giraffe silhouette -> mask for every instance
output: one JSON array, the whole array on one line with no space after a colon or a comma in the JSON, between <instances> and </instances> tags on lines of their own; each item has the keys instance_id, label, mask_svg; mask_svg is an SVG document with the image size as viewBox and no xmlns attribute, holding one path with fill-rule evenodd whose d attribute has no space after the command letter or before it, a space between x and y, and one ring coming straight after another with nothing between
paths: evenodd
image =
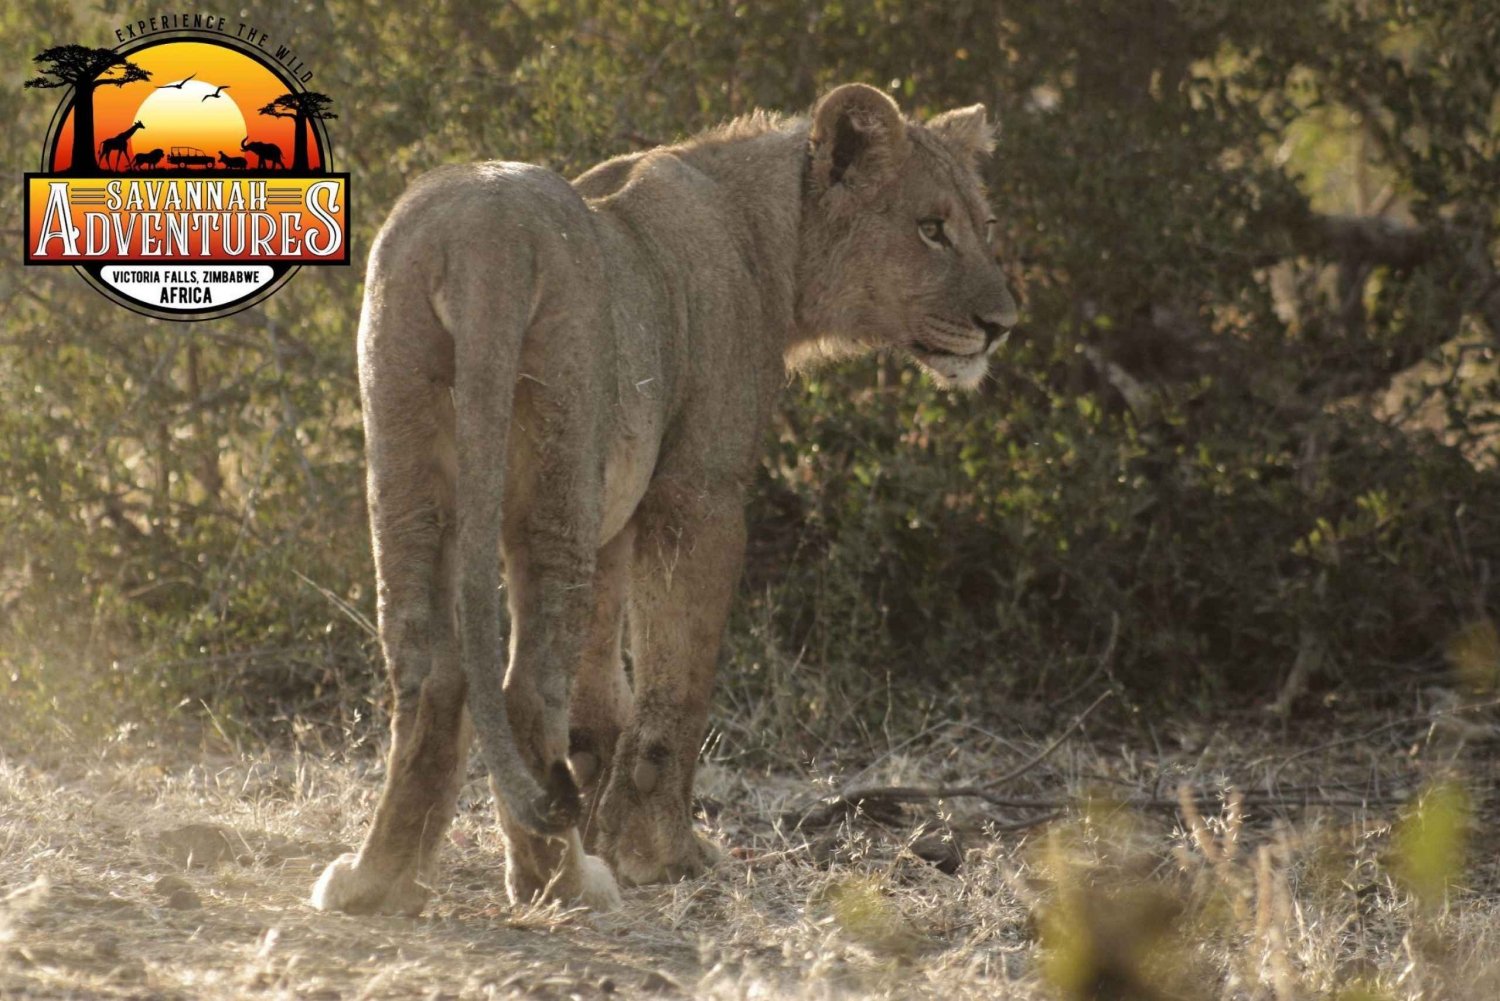
<instances>
[{"instance_id":1,"label":"giraffe silhouette","mask_svg":"<svg viewBox=\"0 0 1500 1001\"><path fill-rule=\"evenodd\" d=\"M126 166L128 167L127 145L135 132L146 127L138 119L131 127L124 131L103 141L100 146L99 155L99 162L101 167L113 160L116 156L126 159Z\"/></svg>"}]
</instances>

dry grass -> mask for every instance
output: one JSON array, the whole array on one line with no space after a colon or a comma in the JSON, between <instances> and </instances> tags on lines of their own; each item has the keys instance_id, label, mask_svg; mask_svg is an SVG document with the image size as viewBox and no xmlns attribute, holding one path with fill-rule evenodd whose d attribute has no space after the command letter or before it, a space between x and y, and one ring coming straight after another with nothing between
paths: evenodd
<instances>
[{"instance_id":1,"label":"dry grass","mask_svg":"<svg viewBox=\"0 0 1500 1001\"><path fill-rule=\"evenodd\" d=\"M482 781L470 782L434 902L423 919L351 918L314 913L303 902L318 867L359 839L382 769L368 753L348 760L309 737L293 750L244 749L213 733L190 744L132 731L89 751L53 741L0 757L0 997L275 998L704 996L714 998L1310 998L1375 999L1500 997L1497 854L1483 753L1495 737L1485 711L1384 726L1426 704L1381 717L1320 710L1299 741L1270 719L1141 721L1121 710L1101 715L1006 791L1014 806L970 798L914 805L868 800L860 813L797 831L783 818L803 815L818 792L873 784L959 784L1005 773L1065 730L1068 715L1037 712L1006 728L959 720L869 755L848 772L752 774L707 762L700 783L707 824L733 856L698 882L627 891L624 911L607 916L506 905L498 882L499 856ZM1075 802L1047 825L1059 795Z\"/></svg>"}]
</instances>

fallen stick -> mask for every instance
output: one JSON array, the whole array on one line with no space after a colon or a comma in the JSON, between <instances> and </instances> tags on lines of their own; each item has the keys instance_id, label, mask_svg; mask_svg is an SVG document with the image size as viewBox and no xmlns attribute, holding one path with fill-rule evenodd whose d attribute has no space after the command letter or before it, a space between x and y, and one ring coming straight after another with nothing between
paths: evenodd
<instances>
[{"instance_id":1,"label":"fallen stick","mask_svg":"<svg viewBox=\"0 0 1500 1001\"><path fill-rule=\"evenodd\" d=\"M1098 706L1115 694L1107 690L1075 716L1064 731L1030 759L995 779L979 785L928 787L904 786L869 786L852 789L825 798L797 819L794 829L810 823L817 827L827 823L842 813L847 813L866 800L879 798L891 802L911 802L945 798L978 797L993 801L992 791L1023 776L1046 760L1075 732Z\"/></svg>"},{"instance_id":2,"label":"fallen stick","mask_svg":"<svg viewBox=\"0 0 1500 1001\"><path fill-rule=\"evenodd\" d=\"M1337 739L1299 751L1281 760L1271 771L1267 777L1266 787L1274 794L1280 774L1292 763L1306 757L1351 744L1360 743L1384 732L1419 723L1430 725L1440 719L1500 707L1500 699L1486 701L1431 711L1391 720L1351 736Z\"/></svg>"},{"instance_id":3,"label":"fallen stick","mask_svg":"<svg viewBox=\"0 0 1500 1001\"><path fill-rule=\"evenodd\" d=\"M980 784L925 786L861 786L824 798L806 811L789 811L783 818L794 830L807 826L826 826L862 808L886 813L902 804L948 799L975 798L999 808L1042 810L1045 816L1014 822L1000 822L1005 829L1023 829L1047 822L1081 801L1102 802L1141 810L1180 809L1179 797L1150 795L1062 797L1019 797L1002 795L998 790L1031 771L1054 753L1113 692L1104 692L1074 718L1065 730L1032 758L994 780ZM1246 806L1298 808L1321 807L1356 808L1396 805L1410 801L1412 789L1399 789L1385 793L1315 792L1305 787L1290 794L1278 793L1275 781L1288 764L1303 757L1362 740L1398 727L1496 707L1500 699L1396 719L1356 735L1302 750L1283 759L1270 773L1266 791L1243 792L1241 802ZM1192 790L1193 801L1211 798L1213 792Z\"/></svg>"}]
</instances>

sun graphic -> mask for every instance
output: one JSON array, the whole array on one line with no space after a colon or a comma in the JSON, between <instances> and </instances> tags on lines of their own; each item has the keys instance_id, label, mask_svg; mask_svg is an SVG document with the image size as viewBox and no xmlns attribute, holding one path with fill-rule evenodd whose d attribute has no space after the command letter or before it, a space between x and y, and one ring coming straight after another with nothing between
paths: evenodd
<instances>
[{"instance_id":1,"label":"sun graphic","mask_svg":"<svg viewBox=\"0 0 1500 1001\"><path fill-rule=\"evenodd\" d=\"M239 142L250 133L244 115L228 89L221 90L216 83L194 78L178 86L161 85L144 100L136 111L137 119L147 125L136 141L137 147L170 149L174 147L195 147L212 156L222 151L231 156L239 156Z\"/></svg>"},{"instance_id":2,"label":"sun graphic","mask_svg":"<svg viewBox=\"0 0 1500 1001\"><path fill-rule=\"evenodd\" d=\"M221 150L229 157L246 157L253 169L259 160L240 145L244 141L277 146L286 164L291 164L298 126L293 118L264 115L259 111L295 88L262 62L229 46L207 42L174 40L129 51L124 56L150 74L149 79L118 87L99 87L93 94L93 150L102 156L104 143L112 139L126 151L100 163L109 171L130 170L134 156L160 149L165 153L154 169L166 169L174 165L166 158L175 149L200 150L203 155L216 160ZM71 110L62 121L54 143L55 169L60 169L71 151L74 115ZM308 168L322 169L322 156L315 136L308 136Z\"/></svg>"}]
</instances>

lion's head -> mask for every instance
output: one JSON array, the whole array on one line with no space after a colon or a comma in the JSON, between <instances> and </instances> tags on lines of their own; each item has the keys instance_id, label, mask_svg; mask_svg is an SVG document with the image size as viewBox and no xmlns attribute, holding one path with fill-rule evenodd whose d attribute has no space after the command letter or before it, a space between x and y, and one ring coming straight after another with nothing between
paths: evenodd
<instances>
[{"instance_id":1,"label":"lion's head","mask_svg":"<svg viewBox=\"0 0 1500 1001\"><path fill-rule=\"evenodd\" d=\"M989 356L1017 320L1017 311L992 247L994 221L977 169L977 160L992 148L994 134L981 104L947 112L924 123L906 120L890 97L873 87L851 83L831 91L815 107L810 125L808 175L803 214L797 315L799 332L824 351L850 348L902 350L942 381L972 388L985 376Z\"/></svg>"}]
</instances>

